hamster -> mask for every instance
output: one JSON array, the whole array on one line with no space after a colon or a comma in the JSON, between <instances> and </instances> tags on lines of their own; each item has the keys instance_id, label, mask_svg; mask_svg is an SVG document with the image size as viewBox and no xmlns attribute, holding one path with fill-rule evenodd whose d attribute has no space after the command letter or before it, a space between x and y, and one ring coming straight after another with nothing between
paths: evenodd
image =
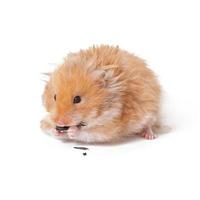
<instances>
[{"instance_id":1,"label":"hamster","mask_svg":"<svg viewBox=\"0 0 200 200\"><path fill-rule=\"evenodd\" d=\"M117 47L103 45L99 46L93 46L85 50L81 50L76 53L72 53L68 54L63 63L56 68L53 72L49 74L49 80L45 87L43 95L43 103L48 114L41 122L41 126L42 130L58 138L66 140L88 143L97 143L119 141L124 138L137 134L147 139L154 139L155 135L153 131L154 127L160 126L159 121L161 89L158 81L153 71L149 69L143 60L128 52Z\"/></svg>"}]
</instances>

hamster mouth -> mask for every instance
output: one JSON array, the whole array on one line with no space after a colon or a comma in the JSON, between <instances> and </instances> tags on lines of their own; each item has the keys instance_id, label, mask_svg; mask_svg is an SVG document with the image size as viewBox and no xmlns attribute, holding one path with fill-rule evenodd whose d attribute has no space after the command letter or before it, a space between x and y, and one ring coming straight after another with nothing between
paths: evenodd
<instances>
[{"instance_id":1,"label":"hamster mouth","mask_svg":"<svg viewBox=\"0 0 200 200\"><path fill-rule=\"evenodd\" d=\"M68 129L72 126L56 126L55 128L57 132L62 133L67 133ZM80 122L79 124L75 125L78 129L81 129L81 127L86 126L86 123L84 122Z\"/></svg>"}]
</instances>

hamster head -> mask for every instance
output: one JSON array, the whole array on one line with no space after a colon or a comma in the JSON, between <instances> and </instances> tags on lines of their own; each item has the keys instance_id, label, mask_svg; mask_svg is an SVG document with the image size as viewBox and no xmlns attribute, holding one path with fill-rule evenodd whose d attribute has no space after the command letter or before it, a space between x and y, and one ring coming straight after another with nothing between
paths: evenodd
<instances>
[{"instance_id":1,"label":"hamster head","mask_svg":"<svg viewBox=\"0 0 200 200\"><path fill-rule=\"evenodd\" d=\"M74 126L85 125L80 127L84 129L98 125L102 125L116 116L120 114L120 106L121 108L120 98L121 86L119 82L120 72L119 70L114 70L110 69L108 70L93 68L95 69L88 69L81 66L66 66L66 64L56 69L53 73L50 74L50 79L47 83L43 96L43 102L46 109L49 113L52 121L55 125L69 126Z\"/></svg>"}]
</instances>

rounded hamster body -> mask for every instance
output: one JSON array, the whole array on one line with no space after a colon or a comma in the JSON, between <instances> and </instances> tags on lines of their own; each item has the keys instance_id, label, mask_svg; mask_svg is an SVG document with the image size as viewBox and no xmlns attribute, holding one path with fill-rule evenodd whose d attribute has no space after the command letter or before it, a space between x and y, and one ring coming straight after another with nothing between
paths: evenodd
<instances>
[{"instance_id":1,"label":"rounded hamster body","mask_svg":"<svg viewBox=\"0 0 200 200\"><path fill-rule=\"evenodd\" d=\"M152 71L148 68L143 60L117 47L103 45L101 46L94 46L86 50L82 50L77 53L71 53L65 58L64 63L56 68L50 75L49 81L47 82L43 96L43 102L48 114L41 122L41 127L44 131L61 139L90 143L107 142L119 141L121 139L131 135L138 134L148 139L156 138L153 132L153 128L159 126L160 97L161 91L159 84L156 77Z\"/></svg>"}]
</instances>

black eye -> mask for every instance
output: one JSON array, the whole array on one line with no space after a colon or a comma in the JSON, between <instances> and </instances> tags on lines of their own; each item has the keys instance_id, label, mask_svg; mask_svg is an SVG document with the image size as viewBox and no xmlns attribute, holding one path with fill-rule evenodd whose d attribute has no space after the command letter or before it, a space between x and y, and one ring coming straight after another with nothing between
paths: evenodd
<instances>
[{"instance_id":1,"label":"black eye","mask_svg":"<svg viewBox=\"0 0 200 200\"><path fill-rule=\"evenodd\" d=\"M81 97L79 96L75 96L73 102L74 104L82 102L81 101Z\"/></svg>"},{"instance_id":2,"label":"black eye","mask_svg":"<svg viewBox=\"0 0 200 200\"><path fill-rule=\"evenodd\" d=\"M54 95L54 99L56 102L56 95Z\"/></svg>"}]
</instances>

